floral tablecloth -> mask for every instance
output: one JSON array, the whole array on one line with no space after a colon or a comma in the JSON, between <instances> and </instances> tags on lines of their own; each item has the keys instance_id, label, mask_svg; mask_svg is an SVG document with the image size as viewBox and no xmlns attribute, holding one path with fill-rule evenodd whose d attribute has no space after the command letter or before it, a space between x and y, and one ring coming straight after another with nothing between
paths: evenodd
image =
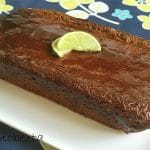
<instances>
[{"instance_id":1,"label":"floral tablecloth","mask_svg":"<svg viewBox=\"0 0 150 150\"><path fill-rule=\"evenodd\" d=\"M53 9L64 12L65 13L72 16L83 19L88 19L94 22L108 26L110 26L116 29L127 32L146 39L150 39L150 0L0 0L0 15L6 15L19 8L38 8ZM28 150L33 149L31 150L36 150L41 149L39 145L36 143L34 144L35 148L33 147L33 143L22 143L22 144L10 141L8 142L0 140L0 150L26 150L27 146L28 146ZM17 132L2 125L1 131L0 136L0 137L4 136L1 134L10 135L13 133L11 132Z\"/></svg>"},{"instance_id":2,"label":"floral tablecloth","mask_svg":"<svg viewBox=\"0 0 150 150\"><path fill-rule=\"evenodd\" d=\"M36 8L55 9L61 11L69 15L79 18L86 19L108 26L136 35L146 39L150 39L150 0L0 0L0 14L3 15L10 13L12 11L14 11L19 8Z\"/></svg>"}]
</instances>

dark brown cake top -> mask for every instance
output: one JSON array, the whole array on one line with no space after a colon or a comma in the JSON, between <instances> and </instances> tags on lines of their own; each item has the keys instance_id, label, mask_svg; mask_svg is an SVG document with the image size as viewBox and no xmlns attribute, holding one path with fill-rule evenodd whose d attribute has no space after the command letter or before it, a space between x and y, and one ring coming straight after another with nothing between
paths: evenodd
<instances>
[{"instance_id":1,"label":"dark brown cake top","mask_svg":"<svg viewBox=\"0 0 150 150\"><path fill-rule=\"evenodd\" d=\"M102 102L110 103L114 106L121 107L125 110L130 110L146 120L150 120L150 42L128 34L117 31L111 28L101 26L94 23L73 18L54 11L40 10L24 9L16 12L16 13L9 15L1 21L0 28L0 59L6 58L17 65L25 69L40 75L45 78L64 84L71 88L75 89L87 96L93 97L99 102L104 101ZM82 53L74 52L62 58L57 58L52 55L50 46L52 41L66 33L72 31L76 31L78 30L87 32L97 37L102 46L102 53Z\"/></svg>"}]
</instances>

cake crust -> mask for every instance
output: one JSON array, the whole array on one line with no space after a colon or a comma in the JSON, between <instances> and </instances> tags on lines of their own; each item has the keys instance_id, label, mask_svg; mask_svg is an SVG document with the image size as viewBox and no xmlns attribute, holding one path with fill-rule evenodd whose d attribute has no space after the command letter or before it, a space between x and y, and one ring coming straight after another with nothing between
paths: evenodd
<instances>
[{"instance_id":1,"label":"cake crust","mask_svg":"<svg viewBox=\"0 0 150 150\"><path fill-rule=\"evenodd\" d=\"M144 130L150 128L150 42L123 32L117 31L111 28L102 26L91 22L73 18L62 13L51 10L27 9L22 9L1 19L0 24L0 78L8 81L37 94L45 97L67 107L72 110L114 128L122 130L126 132L135 132ZM54 57L51 52L52 50L50 46L52 41L68 32L80 30L90 33L98 39L102 46L102 53L83 53L73 52L62 58Z\"/></svg>"}]
</instances>

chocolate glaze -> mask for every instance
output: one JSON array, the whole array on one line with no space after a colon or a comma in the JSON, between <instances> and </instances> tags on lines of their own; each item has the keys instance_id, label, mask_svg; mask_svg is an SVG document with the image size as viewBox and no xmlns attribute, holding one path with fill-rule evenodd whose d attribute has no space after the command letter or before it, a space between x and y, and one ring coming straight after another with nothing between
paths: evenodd
<instances>
[{"instance_id":1,"label":"chocolate glaze","mask_svg":"<svg viewBox=\"0 0 150 150\"><path fill-rule=\"evenodd\" d=\"M26 9L22 9L1 19L0 26L0 78L7 80L21 87L53 100L73 110L93 119L104 123L111 127L124 130L126 132L135 132L150 128L150 42L116 30L89 22L67 16L61 13L55 11ZM72 31L77 31L79 30L86 31L93 35L98 39L102 46L102 53L89 53L73 52L62 58L57 58L52 55L51 42L66 33Z\"/></svg>"}]
</instances>

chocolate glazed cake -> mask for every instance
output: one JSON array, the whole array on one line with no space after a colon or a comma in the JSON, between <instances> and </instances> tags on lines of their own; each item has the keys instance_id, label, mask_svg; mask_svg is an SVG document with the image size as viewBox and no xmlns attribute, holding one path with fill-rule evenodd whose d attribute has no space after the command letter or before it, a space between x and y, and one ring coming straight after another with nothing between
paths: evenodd
<instances>
[{"instance_id":1,"label":"chocolate glazed cake","mask_svg":"<svg viewBox=\"0 0 150 150\"><path fill-rule=\"evenodd\" d=\"M0 78L8 81L30 91L54 101L78 113L114 128L127 132L135 132L144 130L150 128L150 42L125 33L120 32L108 27L101 26L94 23L73 18L59 12L46 10L22 9L1 19L0 24ZM73 52L61 58L56 57L52 55L52 49L50 46L54 40L68 32L73 31L80 31L78 30L87 32L96 37L101 44L102 48L102 52L98 53L80 52Z\"/></svg>"}]
</instances>

